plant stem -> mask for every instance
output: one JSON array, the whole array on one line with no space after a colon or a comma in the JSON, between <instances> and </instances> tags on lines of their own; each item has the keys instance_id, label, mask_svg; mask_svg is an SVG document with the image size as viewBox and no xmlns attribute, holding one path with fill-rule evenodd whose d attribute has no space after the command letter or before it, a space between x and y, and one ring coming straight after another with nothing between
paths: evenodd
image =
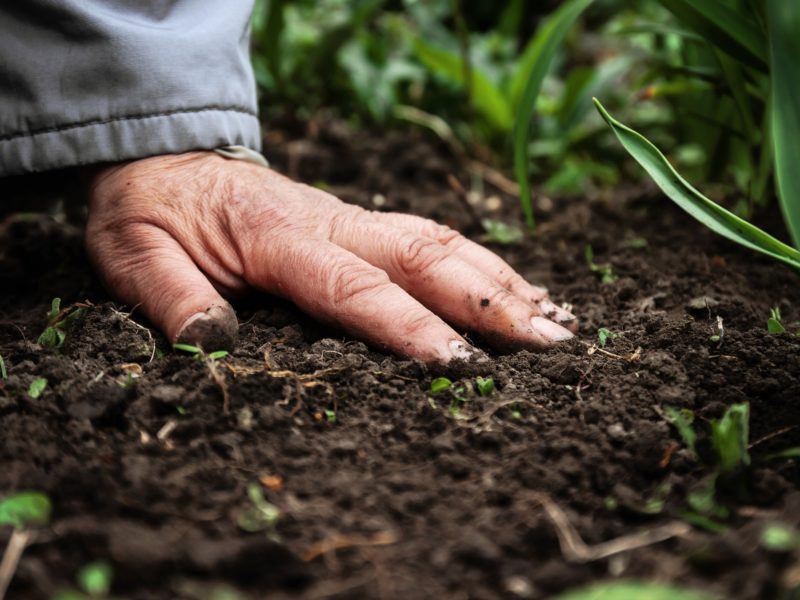
<instances>
[{"instance_id":1,"label":"plant stem","mask_svg":"<svg viewBox=\"0 0 800 600\"><path fill-rule=\"evenodd\" d=\"M21 530L15 528L5 550L0 566L0 600L4 598L7 590L13 577L25 548L33 536L30 530Z\"/></svg>"}]
</instances>

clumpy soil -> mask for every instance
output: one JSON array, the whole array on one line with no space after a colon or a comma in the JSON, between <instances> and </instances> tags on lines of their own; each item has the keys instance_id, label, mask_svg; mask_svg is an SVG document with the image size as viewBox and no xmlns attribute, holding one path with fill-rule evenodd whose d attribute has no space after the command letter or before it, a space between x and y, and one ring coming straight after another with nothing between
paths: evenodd
<instances>
[{"instance_id":1,"label":"clumpy soil","mask_svg":"<svg viewBox=\"0 0 800 600\"><path fill-rule=\"evenodd\" d=\"M211 364L173 351L145 321L114 304L93 276L82 249L81 230L58 215L9 215L0 233L0 348L9 376L0 383L0 494L37 489L51 497L54 514L23 553L8 598L48 598L71 585L83 564L104 559L114 568L113 596L149 599L276 598L548 598L587 582L621 577L685 584L723 599L777 599L800 583L797 557L765 549L759 542L762 528L773 520L800 526L800 469L796 460L759 462L757 458L800 444L800 337L766 332L770 307L779 307L789 330L800 317L800 287L795 273L708 233L647 185L574 198L537 198L540 222L536 238L511 246L491 246L530 280L548 287L558 302L569 301L581 319L579 339L544 352L491 353L491 362L435 372L416 362L398 359L318 324L283 301L261 296L239 302L240 342L234 353ZM276 129L266 137L267 154L275 167L372 209L409 211L442 221L478 239L480 218L517 219L516 200L487 183L483 199L472 205L462 190L471 186L465 166L433 142L415 134L358 135L334 126ZM718 500L729 512L719 532L683 525L688 496L711 472L707 422L741 402L749 402L752 467L720 488ZM588 546L662 527L675 537L608 557L589 556L579 544L559 543L559 534L572 527ZM84 306L59 350L36 344L54 296ZM664 406L694 410L700 433L696 462L665 417ZM603 284L584 259L584 246L591 243L597 264L611 263L617 280ZM280 512L276 521L253 509L249 487ZM475 376L493 377L497 390L485 398L476 393ZM450 376L456 392L428 393L433 377ZM617 334L602 351L592 347L602 326ZM36 377L48 385L37 399L26 393ZM0 530L0 545L11 536L7 527Z\"/></svg>"}]
</instances>

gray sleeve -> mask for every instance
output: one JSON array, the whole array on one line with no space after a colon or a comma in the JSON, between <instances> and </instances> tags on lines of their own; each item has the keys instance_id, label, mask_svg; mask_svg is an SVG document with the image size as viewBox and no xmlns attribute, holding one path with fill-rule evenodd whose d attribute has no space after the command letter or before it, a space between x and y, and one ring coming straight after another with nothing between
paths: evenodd
<instances>
[{"instance_id":1,"label":"gray sleeve","mask_svg":"<svg viewBox=\"0 0 800 600\"><path fill-rule=\"evenodd\" d=\"M249 22L253 0L26 0L0 3L0 176L232 145L259 150L260 138L254 78L249 59Z\"/></svg>"}]
</instances>

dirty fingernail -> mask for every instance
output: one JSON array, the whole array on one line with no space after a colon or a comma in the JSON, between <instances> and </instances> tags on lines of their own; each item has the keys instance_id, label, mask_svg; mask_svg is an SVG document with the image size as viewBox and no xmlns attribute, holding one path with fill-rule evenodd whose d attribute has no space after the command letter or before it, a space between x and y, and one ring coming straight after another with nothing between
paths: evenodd
<instances>
[{"instance_id":1,"label":"dirty fingernail","mask_svg":"<svg viewBox=\"0 0 800 600\"><path fill-rule=\"evenodd\" d=\"M575 315L558 306L548 299L543 299L539 304L539 306L545 316L560 323L571 322L576 319Z\"/></svg>"},{"instance_id":2,"label":"dirty fingernail","mask_svg":"<svg viewBox=\"0 0 800 600\"><path fill-rule=\"evenodd\" d=\"M176 339L176 343L183 343L197 346L207 351L226 350L234 350L238 333L238 322L235 312L229 304L225 303L224 305L212 305L203 312L199 312L186 319Z\"/></svg>"},{"instance_id":3,"label":"dirty fingernail","mask_svg":"<svg viewBox=\"0 0 800 600\"><path fill-rule=\"evenodd\" d=\"M550 340L556 342L570 339L575 336L568 330L547 318L536 316L531 319L531 323L535 331Z\"/></svg>"},{"instance_id":4,"label":"dirty fingernail","mask_svg":"<svg viewBox=\"0 0 800 600\"><path fill-rule=\"evenodd\" d=\"M467 343L461 340L452 340L449 342L449 346L453 359L472 360L477 360L479 361L488 360L488 357L481 351Z\"/></svg>"}]
</instances>

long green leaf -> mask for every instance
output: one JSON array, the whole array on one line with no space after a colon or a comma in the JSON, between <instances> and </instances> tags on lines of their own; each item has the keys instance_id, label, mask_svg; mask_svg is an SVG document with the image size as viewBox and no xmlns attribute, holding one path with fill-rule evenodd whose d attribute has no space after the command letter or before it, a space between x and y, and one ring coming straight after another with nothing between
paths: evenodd
<instances>
[{"instance_id":1,"label":"long green leaf","mask_svg":"<svg viewBox=\"0 0 800 600\"><path fill-rule=\"evenodd\" d=\"M533 213L529 180L527 147L531 120L541 85L558 47L577 18L592 2L592 0L569 0L560 6L537 31L531 43L530 59L526 59L526 82L519 104L516 108L516 116L514 122L514 158L515 172L520 190L520 199L528 226L532 229L535 223Z\"/></svg>"},{"instance_id":2,"label":"long green leaf","mask_svg":"<svg viewBox=\"0 0 800 600\"><path fill-rule=\"evenodd\" d=\"M613 118L596 98L595 103L598 110L629 154L643 167L663 192L686 212L718 234L751 249L756 250L794 267L800 270L800 252L732 213L706 197L688 183L672 166L658 149L642 135Z\"/></svg>"},{"instance_id":3,"label":"long green leaf","mask_svg":"<svg viewBox=\"0 0 800 600\"><path fill-rule=\"evenodd\" d=\"M767 52L765 36L755 21L747 18L729 6L717 0L660 0L661 4L673 13L679 20L702 36L707 42L719 48L731 56L763 71L767 70Z\"/></svg>"},{"instance_id":4,"label":"long green leaf","mask_svg":"<svg viewBox=\"0 0 800 600\"><path fill-rule=\"evenodd\" d=\"M779 196L784 218L796 248L800 248L800 163L800 78L800 3L796 0L768 0L767 5L772 84L771 105L772 134Z\"/></svg>"},{"instance_id":5,"label":"long green leaf","mask_svg":"<svg viewBox=\"0 0 800 600\"><path fill-rule=\"evenodd\" d=\"M511 130L513 119L512 112L509 104L501 92L492 82L487 75L473 65L471 71L471 89L473 105L493 127L502 132L507 132ZM464 86L464 71L462 58L458 54L432 45L420 37L415 37L412 41L412 47L416 56L429 70L449 81Z\"/></svg>"}]
</instances>

